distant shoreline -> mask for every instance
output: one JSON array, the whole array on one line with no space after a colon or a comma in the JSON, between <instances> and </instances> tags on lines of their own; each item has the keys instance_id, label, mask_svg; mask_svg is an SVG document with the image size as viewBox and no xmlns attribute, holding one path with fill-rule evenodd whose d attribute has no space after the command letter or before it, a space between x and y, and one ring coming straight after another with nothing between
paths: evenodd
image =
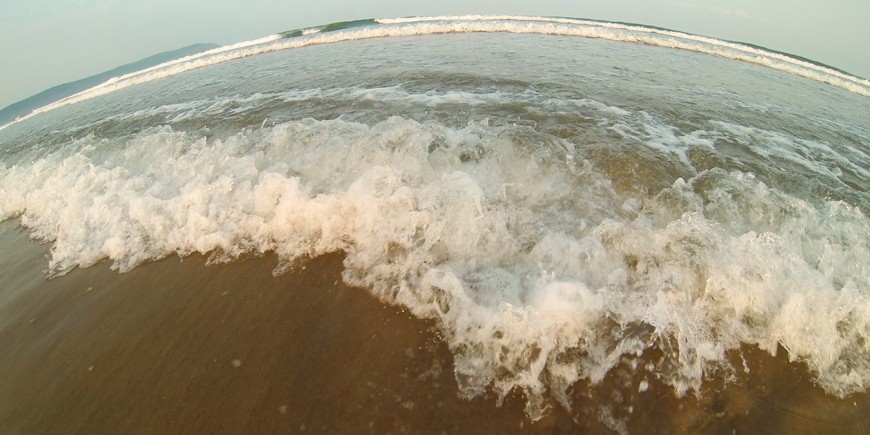
<instances>
[{"instance_id":1,"label":"distant shoreline","mask_svg":"<svg viewBox=\"0 0 870 435\"><path fill-rule=\"evenodd\" d=\"M102 73L52 87L32 96L12 104L0 110L0 126L12 122L30 113L34 110L100 84L114 77L133 72L169 61L219 47L216 43L198 43L174 50L159 53L137 61L120 66Z\"/></svg>"}]
</instances>

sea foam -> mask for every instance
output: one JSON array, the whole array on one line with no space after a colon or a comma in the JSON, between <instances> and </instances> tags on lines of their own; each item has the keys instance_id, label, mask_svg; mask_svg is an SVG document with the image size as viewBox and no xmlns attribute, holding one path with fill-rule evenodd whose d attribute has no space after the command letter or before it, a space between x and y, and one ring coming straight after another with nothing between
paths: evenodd
<instances>
[{"instance_id":1,"label":"sea foam","mask_svg":"<svg viewBox=\"0 0 870 435\"><path fill-rule=\"evenodd\" d=\"M385 302L402 305L417 316L436 320L454 356L456 377L463 395L474 396L490 387L503 398L512 388L522 388L529 400L527 411L534 419L542 415L548 393L570 406L567 389L579 379L598 383L623 358L635 358L654 347L664 352L651 375L672 386L677 395L699 390L708 373L732 370L726 354L748 344L772 352L785 347L791 359L805 362L825 390L840 396L867 389L870 378L870 270L870 222L860 209L839 201L809 202L770 187L749 173L710 169L646 195L621 189L566 141L520 125L490 125L482 120L459 128L395 116L372 125L341 120L302 119L215 138L161 126L111 140L90 135L45 157L0 168L0 219L18 218L34 237L52 243L49 271L55 276L108 259L120 272L169 255L208 254L212 262L235 261L246 256L275 251L281 260L274 273L282 273L308 258L336 251L346 253L344 281L369 290ZM625 121L637 114L587 100L586 105Z\"/></svg>"}]
</instances>

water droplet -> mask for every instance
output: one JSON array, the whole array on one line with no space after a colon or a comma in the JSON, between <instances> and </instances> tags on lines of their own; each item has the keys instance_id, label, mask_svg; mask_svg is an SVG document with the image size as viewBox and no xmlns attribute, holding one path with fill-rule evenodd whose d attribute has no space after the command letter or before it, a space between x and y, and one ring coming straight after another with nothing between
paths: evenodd
<instances>
[{"instance_id":1,"label":"water droplet","mask_svg":"<svg viewBox=\"0 0 870 435\"><path fill-rule=\"evenodd\" d=\"M648 390L649 386L649 384L647 380L642 380L639 384L638 392L644 392Z\"/></svg>"}]
</instances>

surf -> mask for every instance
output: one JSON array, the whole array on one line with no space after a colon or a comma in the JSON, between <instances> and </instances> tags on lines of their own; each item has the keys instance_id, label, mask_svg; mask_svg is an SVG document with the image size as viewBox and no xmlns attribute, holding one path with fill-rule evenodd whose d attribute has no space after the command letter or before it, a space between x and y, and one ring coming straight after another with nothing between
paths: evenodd
<instances>
[{"instance_id":1,"label":"surf","mask_svg":"<svg viewBox=\"0 0 870 435\"><path fill-rule=\"evenodd\" d=\"M136 133L117 151L85 137L84 152L0 170L0 219L18 218L34 238L52 242L49 270L57 276L107 260L121 273L170 255L204 254L217 264L275 252L281 261L273 273L280 275L306 259L333 253L345 253L343 280L350 285L366 288L385 303L402 306L419 318L437 320L454 355L460 391L472 398L492 386L501 398L517 387L526 392L531 417L543 416L546 393L566 398L568 387L581 380L597 383L624 358L636 358L653 347L671 349L652 370L680 396L699 389L713 367L728 367L727 353L747 343L772 353L782 345L793 359L806 362L828 393L844 395L864 390L870 375L863 338L870 321L870 301L866 295L870 223L858 209L835 201L816 206L766 187L749 174L707 170L640 200L616 190L607 176L584 161L571 162L571 150L551 141L562 157L539 162L522 147L523 129L449 128L396 117L371 126L339 121L309 121L279 124L215 142L164 127ZM277 155L295 155L295 162L278 163Z\"/></svg>"},{"instance_id":2,"label":"surf","mask_svg":"<svg viewBox=\"0 0 870 435\"><path fill-rule=\"evenodd\" d=\"M96 86L37 109L8 124L0 126L0 130L8 126L51 110L129 87L203 67L259 54L314 45L375 38L430 35L448 33L497 32L525 34L544 34L593 38L693 51L761 65L839 87L864 96L870 96L870 80L860 78L829 67L758 47L654 27L583 19L546 17L504 16L474 16L415 17L387 19L366 19L293 30L217 48L171 61L136 72L116 77Z\"/></svg>"}]
</instances>

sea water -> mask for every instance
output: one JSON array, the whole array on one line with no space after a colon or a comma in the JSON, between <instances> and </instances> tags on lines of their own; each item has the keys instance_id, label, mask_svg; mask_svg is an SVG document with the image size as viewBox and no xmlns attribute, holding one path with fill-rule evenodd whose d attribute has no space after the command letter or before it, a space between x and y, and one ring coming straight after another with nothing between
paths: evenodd
<instances>
[{"instance_id":1,"label":"sea water","mask_svg":"<svg viewBox=\"0 0 870 435\"><path fill-rule=\"evenodd\" d=\"M733 353L750 346L772 354L784 350L795 364L805 364L818 386L836 398L865 392L870 382L870 107L867 81L832 69L752 47L651 28L563 19L457 17L344 23L337 29L306 29L217 50L117 80L59 103L0 130L0 220L16 219L35 239L51 242L46 274L54 277L107 260L120 274L167 256L205 254L212 263L235 263L273 251L280 260L272 274L281 275L314 257L344 252L343 281L435 324L451 352L460 395L471 398L492 390L500 398L521 390L532 421L546 414L549 400L571 409L570 388L578 382L599 383L619 364L635 364L634 390L644 392L652 378L670 387L675 397L698 393L710 379L730 380L753 367L734 363Z\"/></svg>"}]
</instances>

